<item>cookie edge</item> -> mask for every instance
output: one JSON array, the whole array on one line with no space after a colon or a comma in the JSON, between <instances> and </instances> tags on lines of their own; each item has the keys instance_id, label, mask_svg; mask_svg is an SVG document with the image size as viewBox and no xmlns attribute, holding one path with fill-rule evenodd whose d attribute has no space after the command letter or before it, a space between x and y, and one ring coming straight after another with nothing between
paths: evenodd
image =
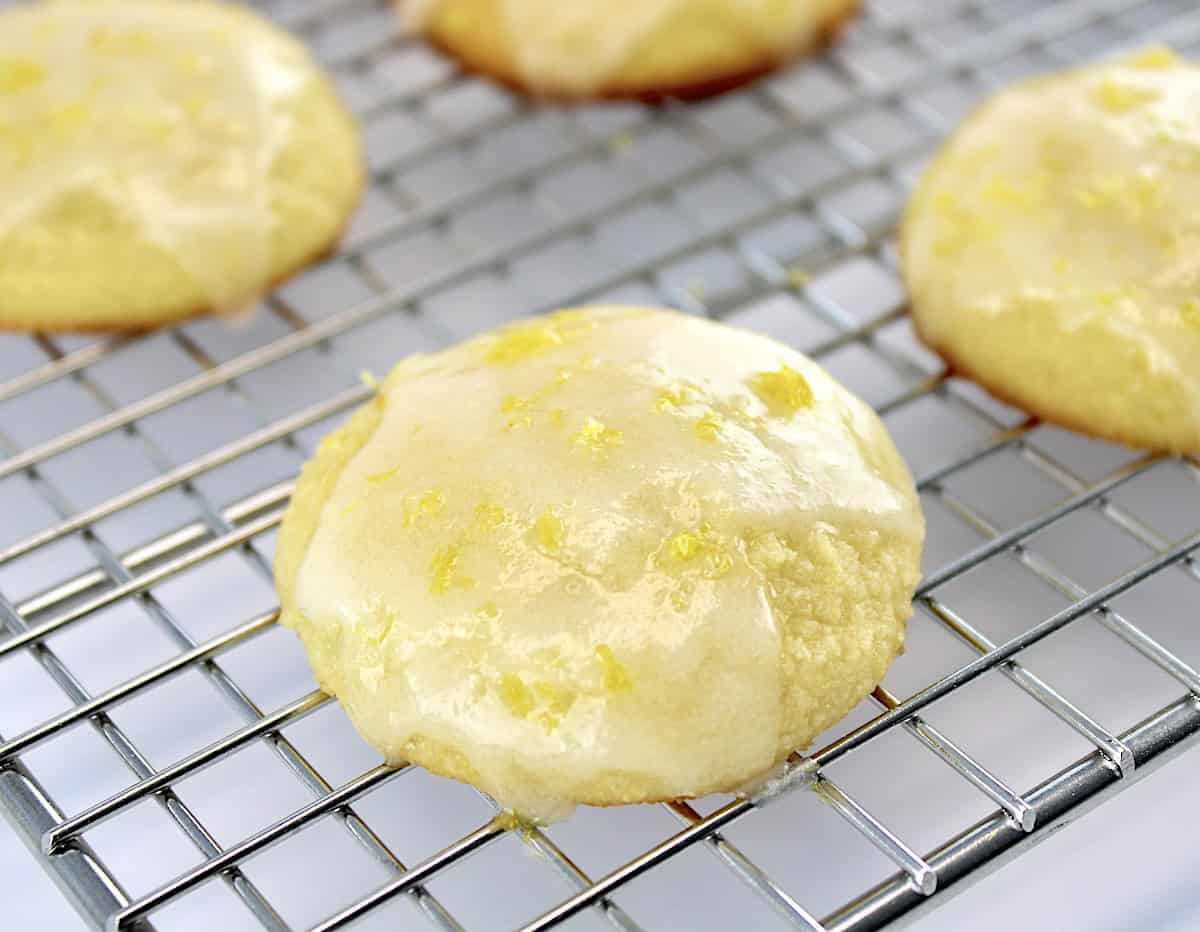
<instances>
[{"instance_id":1,"label":"cookie edge","mask_svg":"<svg viewBox=\"0 0 1200 932\"><path fill-rule=\"evenodd\" d=\"M950 150L970 126L984 118L1002 96L1019 90L1024 91L1088 67L1082 66L1048 75L1040 75L1006 86L976 105L943 141L913 187L906 201L897 231L897 246L901 276L906 293L910 319L918 339L947 365L949 375L962 377L978 385L1003 404L1021 411L1041 422L1066 429L1091 438L1119 444L1133 450L1145 450L1180 455L1200 455L1200 435L1174 443L1165 443L1156 430L1143 433L1114 430L1087 417L1021 391L1019 379L1011 379L1005 384L979 375L963 354L934 339L928 332L923 319L922 301L912 281L910 268L911 232L917 212L930 210L928 188L934 184L934 177Z\"/></svg>"},{"instance_id":2,"label":"cookie edge","mask_svg":"<svg viewBox=\"0 0 1200 932\"><path fill-rule=\"evenodd\" d=\"M700 78L673 85L650 87L622 86L620 82L607 83L595 91L583 93L563 88L532 86L520 77L512 60L502 63L487 60L445 40L436 30L422 30L418 33L426 42L459 65L467 73L486 79L511 91L544 102L566 104L610 101L631 101L649 104L660 104L672 100L693 101L705 99L736 89L774 72L796 57L818 53L832 46L840 34L861 11L863 0L851 0L844 9L836 11L816 28L808 41L796 45L784 53L729 74Z\"/></svg>"}]
</instances>

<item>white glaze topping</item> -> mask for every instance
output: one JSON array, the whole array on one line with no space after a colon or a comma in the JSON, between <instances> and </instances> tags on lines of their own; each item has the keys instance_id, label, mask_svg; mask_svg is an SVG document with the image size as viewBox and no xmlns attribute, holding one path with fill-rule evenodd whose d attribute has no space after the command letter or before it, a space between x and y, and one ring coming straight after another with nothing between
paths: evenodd
<instances>
[{"instance_id":1,"label":"white glaze topping","mask_svg":"<svg viewBox=\"0 0 1200 932\"><path fill-rule=\"evenodd\" d=\"M293 125L291 105L308 87L315 69L300 45L242 10L213 3L142 0L57 0L5 12L0 37L0 236L64 207L78 191L104 202L149 241L172 255L218 306L264 279L271 260L272 216L267 176ZM205 261L214 254L237 257L237 267Z\"/></svg>"},{"instance_id":2,"label":"white glaze topping","mask_svg":"<svg viewBox=\"0 0 1200 932\"><path fill-rule=\"evenodd\" d=\"M780 757L785 689L786 662L774 601L792 585L783 574L788 540L896 540L912 560L923 530L909 475L875 416L809 360L764 338L671 313L609 308L543 318L399 365L380 388L386 404L378 428L343 471L325 507L297 579L296 606L327 645L315 660L368 739L397 759L414 734L464 749L487 789L528 815L545 819L563 811L554 787L583 783L591 772L626 773L678 793L765 770ZM888 602L888 638L901 632L915 565L879 584L900 591L899 622ZM868 651L874 623L836 617L833 626L862 624ZM813 664L826 648L813 639ZM849 587L831 576L819 585Z\"/></svg>"},{"instance_id":3,"label":"white glaze topping","mask_svg":"<svg viewBox=\"0 0 1200 932\"><path fill-rule=\"evenodd\" d=\"M502 29L507 35L524 80L529 86L585 95L599 91L639 54L647 54L646 42L656 38L671 43L671 32L662 33L663 27L683 19L710 16L717 7L737 28L726 33L722 41L759 50L764 64L810 42L815 32L829 23L834 12L851 7L847 0L722 0L718 3L689 0L640 0L636 3L615 3L611 0L499 0L499 22L473 23L476 29ZM445 8L453 9L461 0L404 0L402 9L412 29L422 31L433 15ZM704 55L704 49L655 50L654 54ZM461 4L465 17L472 4Z\"/></svg>"},{"instance_id":4,"label":"white glaze topping","mask_svg":"<svg viewBox=\"0 0 1200 932\"><path fill-rule=\"evenodd\" d=\"M1018 385L1044 384L1056 416L1083 424L1105 420L1119 436L1134 436L1136 422L1162 422L1163 435L1156 445L1171 446L1169 434L1200 445L1200 208L1200 70L1160 47L1118 60L1028 82L1001 92L955 134L922 180L905 217L903 250L906 276L923 333L992 382L1005 380L1007 394L1020 396Z\"/></svg>"}]
</instances>

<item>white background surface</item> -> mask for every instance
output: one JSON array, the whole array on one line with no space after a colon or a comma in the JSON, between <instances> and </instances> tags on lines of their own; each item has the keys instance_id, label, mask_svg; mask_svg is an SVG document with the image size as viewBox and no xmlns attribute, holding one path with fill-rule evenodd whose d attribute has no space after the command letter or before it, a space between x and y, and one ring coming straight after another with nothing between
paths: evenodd
<instances>
[{"instance_id":1,"label":"white background surface","mask_svg":"<svg viewBox=\"0 0 1200 932\"><path fill-rule=\"evenodd\" d=\"M1200 821L1200 749L1193 749L1134 786L916 922L911 928L924 932L994 932L1072 930L1095 932L1188 932L1200 928L1200 899L1195 878L1200 877L1200 846L1196 841L1196 826ZM0 886L4 891L5 929L86 929L7 826L0 826Z\"/></svg>"}]
</instances>

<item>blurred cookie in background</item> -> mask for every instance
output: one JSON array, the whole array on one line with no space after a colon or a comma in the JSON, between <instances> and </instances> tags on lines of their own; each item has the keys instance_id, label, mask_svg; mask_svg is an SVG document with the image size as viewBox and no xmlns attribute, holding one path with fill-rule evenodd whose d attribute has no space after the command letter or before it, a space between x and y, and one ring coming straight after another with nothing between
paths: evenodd
<instances>
[{"instance_id":1,"label":"blurred cookie in background","mask_svg":"<svg viewBox=\"0 0 1200 932\"><path fill-rule=\"evenodd\" d=\"M857 0L650 0L626 4L595 0L399 0L402 13L412 27L474 70L536 95L559 99L699 97L725 90L771 70L790 57L827 43L857 7Z\"/></svg>"},{"instance_id":2,"label":"blurred cookie in background","mask_svg":"<svg viewBox=\"0 0 1200 932\"><path fill-rule=\"evenodd\" d=\"M139 0L67 0L4 10L0 24L0 329L109 330L144 328L204 311L236 309L334 244L357 202L363 179L357 126L301 43L244 9L208 2Z\"/></svg>"},{"instance_id":3,"label":"blurred cookie in background","mask_svg":"<svg viewBox=\"0 0 1200 932\"><path fill-rule=\"evenodd\" d=\"M1200 69L1163 48L1154 48L1129 56L1017 84L993 97L950 138L920 181L908 205L900 236L903 268L918 332L955 370L980 382L996 395L1052 423L1133 446L1183 452L1200 450L1200 202Z\"/></svg>"}]
</instances>

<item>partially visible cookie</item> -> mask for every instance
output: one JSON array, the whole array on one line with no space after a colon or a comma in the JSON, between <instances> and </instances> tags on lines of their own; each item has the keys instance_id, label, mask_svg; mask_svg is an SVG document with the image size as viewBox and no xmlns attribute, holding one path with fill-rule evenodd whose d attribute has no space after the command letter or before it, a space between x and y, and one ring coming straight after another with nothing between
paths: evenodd
<instances>
[{"instance_id":1,"label":"partially visible cookie","mask_svg":"<svg viewBox=\"0 0 1200 932\"><path fill-rule=\"evenodd\" d=\"M356 125L301 44L243 8L195 0L55 0L0 12L0 328L51 330L111 330L151 326L202 311L237 307L330 248L344 226L364 184Z\"/></svg>"},{"instance_id":2,"label":"partially visible cookie","mask_svg":"<svg viewBox=\"0 0 1200 932\"><path fill-rule=\"evenodd\" d=\"M1003 398L1050 422L1129 445L1172 451L1200 451L1200 107L1200 69L1161 47L1020 84L996 94L950 138L920 181L907 207L901 231L901 255L915 323L922 337L955 368Z\"/></svg>"},{"instance_id":3,"label":"partially visible cookie","mask_svg":"<svg viewBox=\"0 0 1200 932\"><path fill-rule=\"evenodd\" d=\"M602 0L398 0L409 24L473 69L540 96L567 99L606 97L656 98L701 96L731 87L771 69L789 57L827 42L858 5L858 0L643 0L634 4Z\"/></svg>"},{"instance_id":4,"label":"partially visible cookie","mask_svg":"<svg viewBox=\"0 0 1200 932\"><path fill-rule=\"evenodd\" d=\"M527 817L549 820L578 802L605 805L663 800L738 789L837 722L877 684L902 646L925 528L911 477L876 415L809 359L764 337L665 310L607 307L557 313L507 326L433 355L409 357L394 368L374 398L323 441L297 482L275 549L282 624L297 630L322 687L336 695L363 736L392 762L407 761L477 786Z\"/></svg>"}]
</instances>

